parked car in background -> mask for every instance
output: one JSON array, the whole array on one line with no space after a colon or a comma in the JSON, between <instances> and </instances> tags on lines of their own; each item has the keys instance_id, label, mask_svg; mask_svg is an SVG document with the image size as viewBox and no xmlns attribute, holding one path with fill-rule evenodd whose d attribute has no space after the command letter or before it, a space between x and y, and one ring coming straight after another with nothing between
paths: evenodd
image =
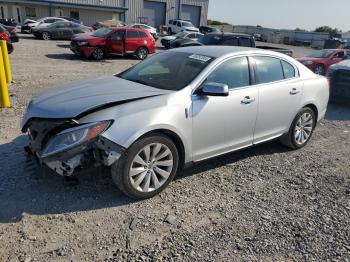
<instances>
[{"instance_id":1,"label":"parked car in background","mask_svg":"<svg viewBox=\"0 0 350 262\"><path fill-rule=\"evenodd\" d=\"M194 32L199 32L199 29L194 26L190 21L180 20L170 20L168 24L168 33L171 34L178 33L183 31Z\"/></svg>"},{"instance_id":2,"label":"parked car in background","mask_svg":"<svg viewBox=\"0 0 350 262\"><path fill-rule=\"evenodd\" d=\"M153 197L166 188L182 167L213 157L278 138L287 146L293 149L300 149L310 141L317 123L325 116L329 97L329 86L326 78L315 74L290 57L274 52L248 48L207 46L176 49L160 53L115 76L108 76L85 80L48 90L35 98L30 102L21 123L21 131L28 134L30 143L26 148L27 152L60 175L68 177L74 175L77 171L99 166L108 166L116 186L131 198L142 199Z\"/></svg>"},{"instance_id":3,"label":"parked car in background","mask_svg":"<svg viewBox=\"0 0 350 262\"><path fill-rule=\"evenodd\" d=\"M187 37L180 38L182 37L177 38L169 43L168 48L176 48L190 46L192 45L188 45L188 42L190 42L196 41L200 38L204 36L203 34L199 33L191 33L186 36Z\"/></svg>"},{"instance_id":4,"label":"parked car in background","mask_svg":"<svg viewBox=\"0 0 350 262\"><path fill-rule=\"evenodd\" d=\"M318 51L317 51L308 55L308 56L300 58L297 60L306 66L315 73L321 75L325 75L325 74L330 66L334 64L338 63L345 59L349 59L350 57L350 50L342 49L326 49Z\"/></svg>"},{"instance_id":5,"label":"parked car in background","mask_svg":"<svg viewBox=\"0 0 350 262\"><path fill-rule=\"evenodd\" d=\"M18 38L16 27L12 26L7 26L0 23L0 25L1 25L9 32L11 41L12 43L19 42L19 36Z\"/></svg>"},{"instance_id":6,"label":"parked car in background","mask_svg":"<svg viewBox=\"0 0 350 262\"><path fill-rule=\"evenodd\" d=\"M202 34L197 32L193 32L183 31L181 32L171 36L166 36L161 39L161 44L166 48L170 48L170 43L175 40L178 39L190 39L195 41L200 37L204 35Z\"/></svg>"},{"instance_id":7,"label":"parked car in background","mask_svg":"<svg viewBox=\"0 0 350 262\"><path fill-rule=\"evenodd\" d=\"M44 28L48 26L53 23L61 21L61 22L66 21L65 19L56 17L46 17L44 18L39 19L35 22L31 22L27 23L21 31L25 32L32 33L32 29L34 28L39 29Z\"/></svg>"},{"instance_id":8,"label":"parked car in background","mask_svg":"<svg viewBox=\"0 0 350 262\"><path fill-rule=\"evenodd\" d=\"M32 34L38 38L45 40L58 39L65 39L70 40L75 34L79 34L84 33L91 32L94 30L90 27L89 27L71 22L67 21L60 21L49 25L46 27L36 27L32 29Z\"/></svg>"},{"instance_id":9,"label":"parked car in background","mask_svg":"<svg viewBox=\"0 0 350 262\"><path fill-rule=\"evenodd\" d=\"M21 26L21 33L28 34L30 33L32 27L34 27L31 25L37 23L37 21L32 19L25 19L25 20Z\"/></svg>"},{"instance_id":10,"label":"parked car in background","mask_svg":"<svg viewBox=\"0 0 350 262\"><path fill-rule=\"evenodd\" d=\"M120 55L122 56L130 54L134 55L141 60L146 59L149 54L155 53L156 49L156 45L155 40L149 31L141 29L138 29L127 27L121 28L102 28L88 35L87 34L79 35L72 39L70 48L74 53L87 58L92 58L96 60L100 60L109 55Z\"/></svg>"},{"instance_id":11,"label":"parked car in background","mask_svg":"<svg viewBox=\"0 0 350 262\"><path fill-rule=\"evenodd\" d=\"M182 41L182 46L196 46L211 45L232 46L234 46L255 47L255 42L253 37L249 35L245 34L229 33L224 32L226 33L209 33L203 36L196 41L189 39Z\"/></svg>"},{"instance_id":12,"label":"parked car in background","mask_svg":"<svg viewBox=\"0 0 350 262\"><path fill-rule=\"evenodd\" d=\"M198 41L195 41L187 39L182 41L178 46L179 47L195 46L210 45L234 46L254 47L258 48L277 52L285 54L292 57L293 55L293 50L289 49L279 48L268 46L256 46L255 40L253 36L247 34L231 33L223 32L225 33L209 33L198 39Z\"/></svg>"},{"instance_id":13,"label":"parked car in background","mask_svg":"<svg viewBox=\"0 0 350 262\"><path fill-rule=\"evenodd\" d=\"M116 20L105 20L107 21L103 21L95 23L95 24L91 27L95 30L105 27L124 27L127 25L124 22Z\"/></svg>"},{"instance_id":14,"label":"parked car in background","mask_svg":"<svg viewBox=\"0 0 350 262\"><path fill-rule=\"evenodd\" d=\"M208 26L200 26L199 28L199 32L203 34L212 33L218 33L222 32L217 28Z\"/></svg>"},{"instance_id":15,"label":"parked car in background","mask_svg":"<svg viewBox=\"0 0 350 262\"><path fill-rule=\"evenodd\" d=\"M139 29L143 29L149 31L151 34L155 39L156 41L159 37L158 36L157 29L148 25L144 24L132 24L128 26L134 28Z\"/></svg>"},{"instance_id":16,"label":"parked car in background","mask_svg":"<svg viewBox=\"0 0 350 262\"><path fill-rule=\"evenodd\" d=\"M17 25L17 21L16 23L15 19L11 18L5 19L1 18L3 19L0 19L0 24L2 24L8 26L16 27Z\"/></svg>"},{"instance_id":17,"label":"parked car in background","mask_svg":"<svg viewBox=\"0 0 350 262\"><path fill-rule=\"evenodd\" d=\"M5 40L7 44L8 54L9 52L9 54L13 52L14 48L13 49L13 44L11 42L10 34L6 28L2 25L0 23L0 40Z\"/></svg>"},{"instance_id":18,"label":"parked car in background","mask_svg":"<svg viewBox=\"0 0 350 262\"><path fill-rule=\"evenodd\" d=\"M345 104L350 106L350 60L346 60L339 63L331 65L328 70L327 73L327 77L329 78L330 82L330 100L333 102Z\"/></svg>"},{"instance_id":19,"label":"parked car in background","mask_svg":"<svg viewBox=\"0 0 350 262\"><path fill-rule=\"evenodd\" d=\"M77 19L69 17L63 16L59 16L59 18L61 18L71 22L83 25L83 22L79 19Z\"/></svg>"}]
</instances>

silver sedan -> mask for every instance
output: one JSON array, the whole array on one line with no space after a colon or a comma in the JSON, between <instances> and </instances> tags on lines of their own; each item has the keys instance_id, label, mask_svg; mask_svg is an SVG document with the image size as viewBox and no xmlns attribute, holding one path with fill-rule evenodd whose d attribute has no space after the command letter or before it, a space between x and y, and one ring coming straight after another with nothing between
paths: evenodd
<instances>
[{"instance_id":1,"label":"silver sedan","mask_svg":"<svg viewBox=\"0 0 350 262\"><path fill-rule=\"evenodd\" d=\"M294 59L282 54L256 49L233 47L212 47L208 46L177 49L158 54L117 75L86 80L48 90L31 101L22 122L22 131L29 134L29 143L25 150L62 176L72 176L80 170L100 165L110 167L112 177L119 189L132 198L143 199L156 195L166 187L180 169L193 163L277 138L290 148L297 149L304 147L310 139L316 125L325 115L329 97L329 85L326 78L316 75Z\"/></svg>"}]
</instances>

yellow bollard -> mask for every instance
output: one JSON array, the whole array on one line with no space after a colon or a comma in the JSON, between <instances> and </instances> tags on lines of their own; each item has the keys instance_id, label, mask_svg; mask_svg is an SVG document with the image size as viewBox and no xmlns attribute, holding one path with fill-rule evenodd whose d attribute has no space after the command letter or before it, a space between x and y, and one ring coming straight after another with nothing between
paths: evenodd
<instances>
[{"instance_id":1,"label":"yellow bollard","mask_svg":"<svg viewBox=\"0 0 350 262\"><path fill-rule=\"evenodd\" d=\"M8 108L12 105L10 105L10 101L8 91L6 77L4 62L2 52L2 48L0 45L0 107L4 108Z\"/></svg>"},{"instance_id":2,"label":"yellow bollard","mask_svg":"<svg viewBox=\"0 0 350 262\"><path fill-rule=\"evenodd\" d=\"M0 40L0 45L2 52L2 53L4 64L5 71L7 83L11 83L12 81L12 76L10 64L9 59L7 47L7 42L4 40Z\"/></svg>"}]
</instances>

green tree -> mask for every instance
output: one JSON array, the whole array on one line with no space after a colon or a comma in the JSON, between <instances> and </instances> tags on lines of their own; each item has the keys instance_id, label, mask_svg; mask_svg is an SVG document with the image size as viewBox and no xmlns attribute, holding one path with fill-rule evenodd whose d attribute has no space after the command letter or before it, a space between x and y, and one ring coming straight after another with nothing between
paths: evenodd
<instances>
[{"instance_id":1,"label":"green tree","mask_svg":"<svg viewBox=\"0 0 350 262\"><path fill-rule=\"evenodd\" d=\"M229 25L229 23L225 22L218 21L216 20L212 20L208 19L207 22L208 25Z\"/></svg>"},{"instance_id":2,"label":"green tree","mask_svg":"<svg viewBox=\"0 0 350 262\"><path fill-rule=\"evenodd\" d=\"M327 26L322 26L317 28L316 27L315 32L324 32L329 33L331 37L335 37L340 32L342 31L340 31L336 28L332 29L334 28Z\"/></svg>"}]
</instances>

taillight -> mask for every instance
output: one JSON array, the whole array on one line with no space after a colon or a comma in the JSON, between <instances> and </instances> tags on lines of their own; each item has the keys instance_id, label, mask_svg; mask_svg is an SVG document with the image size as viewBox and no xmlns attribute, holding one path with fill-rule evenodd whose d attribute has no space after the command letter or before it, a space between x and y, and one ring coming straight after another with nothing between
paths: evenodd
<instances>
[{"instance_id":1,"label":"taillight","mask_svg":"<svg viewBox=\"0 0 350 262\"><path fill-rule=\"evenodd\" d=\"M0 39L8 41L10 40L9 35L5 33L0 33Z\"/></svg>"},{"instance_id":2,"label":"taillight","mask_svg":"<svg viewBox=\"0 0 350 262\"><path fill-rule=\"evenodd\" d=\"M88 32L93 32L94 31L93 28L89 27L88 30Z\"/></svg>"},{"instance_id":3,"label":"taillight","mask_svg":"<svg viewBox=\"0 0 350 262\"><path fill-rule=\"evenodd\" d=\"M16 28L13 28L11 31L12 34L16 34Z\"/></svg>"}]
</instances>

